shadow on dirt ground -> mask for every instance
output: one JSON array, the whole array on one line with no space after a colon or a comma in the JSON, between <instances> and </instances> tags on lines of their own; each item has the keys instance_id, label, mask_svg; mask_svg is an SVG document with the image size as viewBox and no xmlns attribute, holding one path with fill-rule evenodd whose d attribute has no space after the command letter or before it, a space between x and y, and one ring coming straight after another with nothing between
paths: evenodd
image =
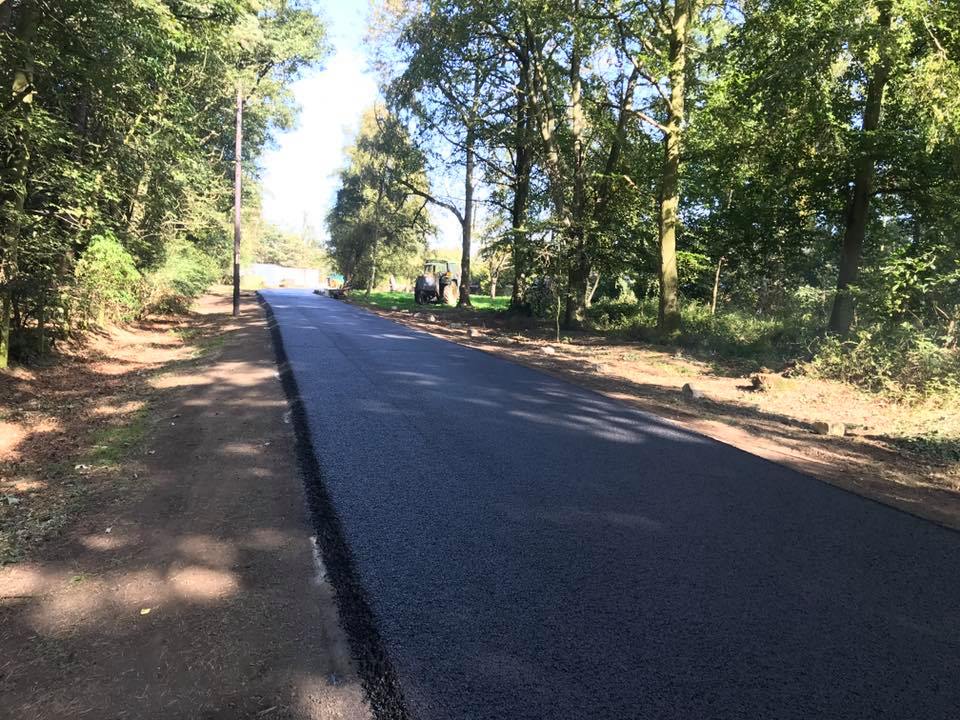
<instances>
[{"instance_id":1,"label":"shadow on dirt ground","mask_svg":"<svg viewBox=\"0 0 960 720\"><path fill-rule=\"evenodd\" d=\"M240 319L231 319L226 297L207 298L186 329L214 349L198 359L189 351L138 372L150 399L142 418L142 437L130 443L131 456L104 470L93 498L61 536L30 549L25 561L0 569L0 707L13 718L359 718L368 716L329 588L313 552L287 408L263 314L253 297L247 296ZM122 374L122 358L115 377L102 367L77 379L84 386L109 388ZM25 459L50 438L24 437L15 450ZM67 425L50 431L62 436ZM85 473L98 476L93 465Z\"/></svg>"}]
</instances>

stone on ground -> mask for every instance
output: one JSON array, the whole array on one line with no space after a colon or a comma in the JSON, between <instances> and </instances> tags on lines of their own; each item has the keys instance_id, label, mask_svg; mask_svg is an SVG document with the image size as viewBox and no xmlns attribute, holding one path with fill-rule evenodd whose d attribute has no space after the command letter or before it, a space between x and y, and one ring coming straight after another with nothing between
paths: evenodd
<instances>
[{"instance_id":1,"label":"stone on ground","mask_svg":"<svg viewBox=\"0 0 960 720\"><path fill-rule=\"evenodd\" d=\"M684 398L688 400L699 400L703 398L703 395L701 391L693 387L690 383L683 384L682 391L681 391Z\"/></svg>"},{"instance_id":2,"label":"stone on ground","mask_svg":"<svg viewBox=\"0 0 960 720\"><path fill-rule=\"evenodd\" d=\"M821 421L813 423L813 429L816 434L840 437L846 435L846 426L843 422Z\"/></svg>"}]
</instances>

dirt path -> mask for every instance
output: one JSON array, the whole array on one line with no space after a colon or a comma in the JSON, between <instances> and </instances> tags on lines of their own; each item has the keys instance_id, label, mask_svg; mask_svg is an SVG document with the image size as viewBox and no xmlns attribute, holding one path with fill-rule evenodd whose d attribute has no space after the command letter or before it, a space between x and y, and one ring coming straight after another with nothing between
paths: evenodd
<instances>
[{"instance_id":1,"label":"dirt path","mask_svg":"<svg viewBox=\"0 0 960 720\"><path fill-rule=\"evenodd\" d=\"M44 544L24 562L0 569L0 716L15 718L359 718L368 716L327 582L318 578L293 447L293 435L263 313L252 297L245 298L242 318L228 323L226 298L212 298L201 304L199 321L224 332L222 346L207 360L189 363L154 378L143 443L126 467L132 491L83 514L62 537Z\"/></svg>"}]
</instances>

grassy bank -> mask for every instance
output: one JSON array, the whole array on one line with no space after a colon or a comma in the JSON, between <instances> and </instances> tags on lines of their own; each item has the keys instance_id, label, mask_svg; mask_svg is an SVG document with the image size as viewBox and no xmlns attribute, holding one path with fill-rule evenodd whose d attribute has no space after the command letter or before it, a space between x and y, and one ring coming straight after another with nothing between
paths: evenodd
<instances>
[{"instance_id":1,"label":"grassy bank","mask_svg":"<svg viewBox=\"0 0 960 720\"><path fill-rule=\"evenodd\" d=\"M356 304L377 307L381 309L392 309L412 311L422 311L437 314L454 312L458 309L439 303L420 306L415 303L412 293L400 292L373 292L368 295L363 292L354 292L349 297L350 301ZM475 311L487 311L494 312L507 310L511 298L505 296L492 298L487 295L471 295L471 302Z\"/></svg>"}]
</instances>

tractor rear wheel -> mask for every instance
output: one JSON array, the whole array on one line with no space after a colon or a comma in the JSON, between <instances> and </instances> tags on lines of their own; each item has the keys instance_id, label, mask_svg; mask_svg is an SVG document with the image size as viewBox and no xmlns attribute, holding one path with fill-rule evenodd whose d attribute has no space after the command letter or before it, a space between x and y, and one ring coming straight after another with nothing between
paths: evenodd
<instances>
[{"instance_id":1,"label":"tractor rear wheel","mask_svg":"<svg viewBox=\"0 0 960 720\"><path fill-rule=\"evenodd\" d=\"M443 301L446 305L451 307L456 306L459 298L458 286L456 282L451 282L444 287L443 292Z\"/></svg>"}]
</instances>

